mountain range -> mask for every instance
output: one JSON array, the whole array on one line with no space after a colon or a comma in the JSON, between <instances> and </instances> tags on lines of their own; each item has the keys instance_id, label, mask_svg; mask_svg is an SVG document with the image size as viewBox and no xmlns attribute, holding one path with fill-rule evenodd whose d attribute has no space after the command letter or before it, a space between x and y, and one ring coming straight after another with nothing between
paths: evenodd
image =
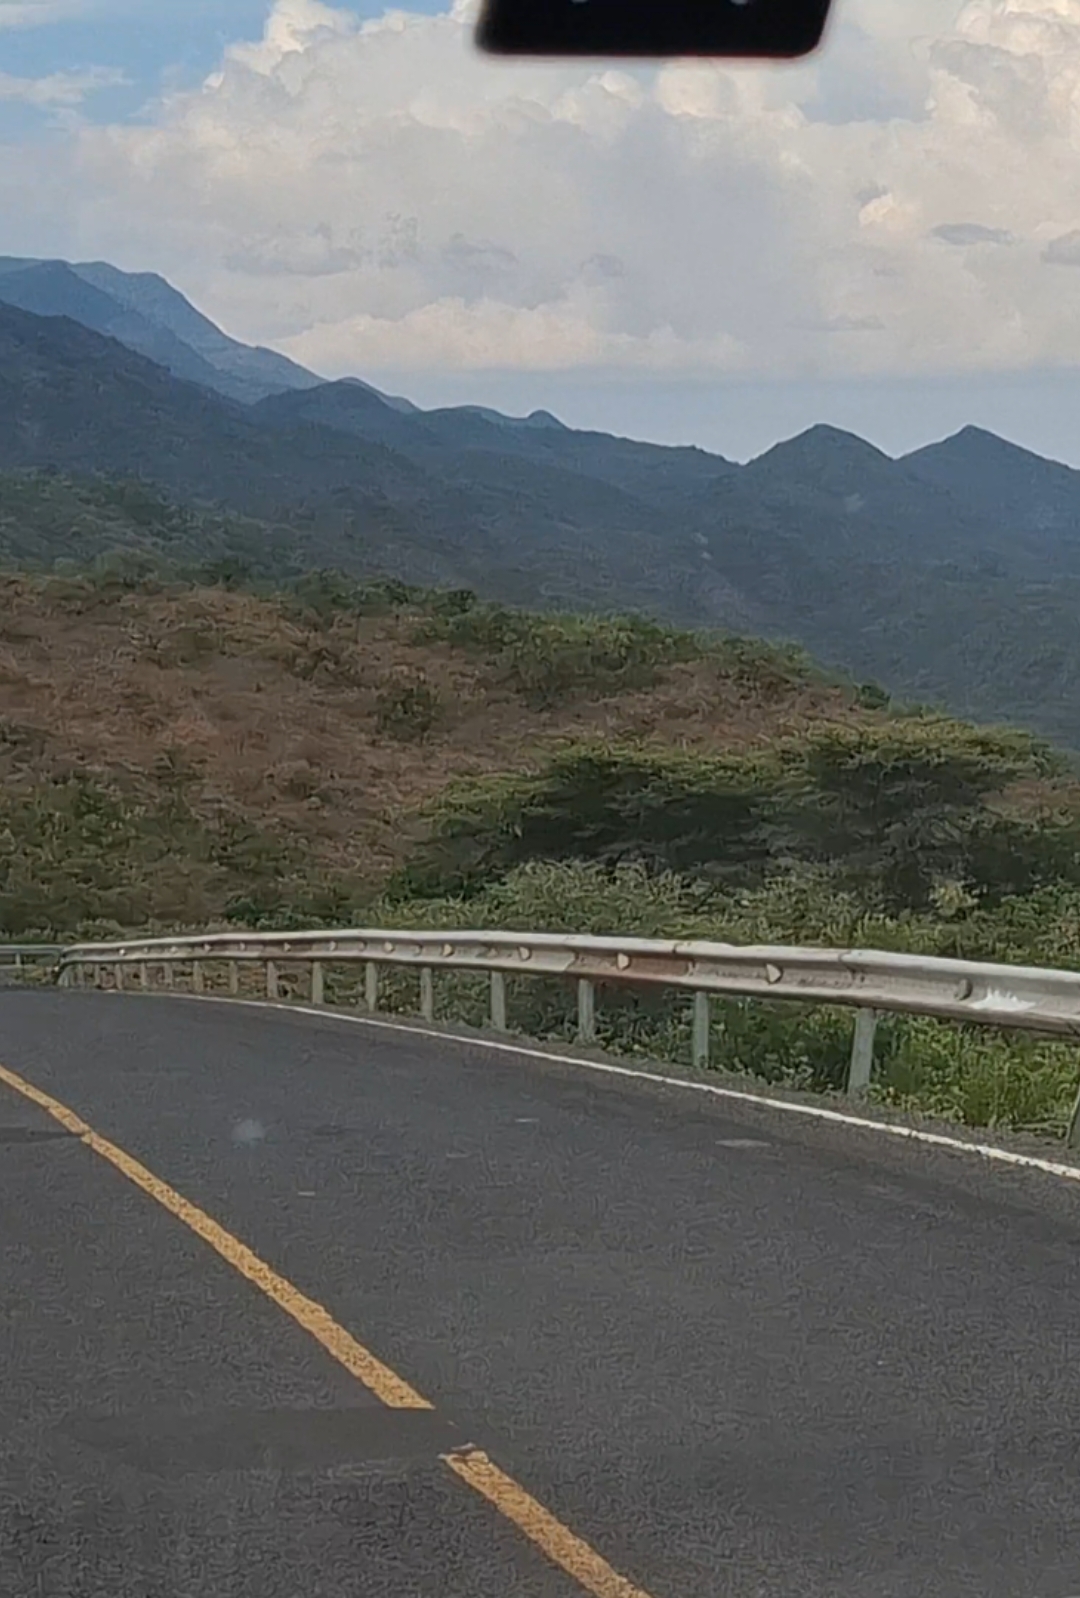
<instances>
[{"instance_id":1,"label":"mountain range","mask_svg":"<svg viewBox=\"0 0 1080 1598\"><path fill-rule=\"evenodd\" d=\"M77 558L96 551L86 521L32 513L32 484L59 503L43 471L74 479L142 477L180 505L214 508L242 521L245 558L317 566L397 576L417 584L469 586L485 597L531 606L644 611L670 621L797 641L828 665L879 682L896 695L941 703L958 713L1018 721L1080 748L1080 473L974 428L895 460L850 433L819 425L742 466L695 447L668 447L569 428L543 411L520 420L474 406L424 410L356 379L328 382L272 351L251 348L228 337L162 278L109 265L0 259L0 472L7 474L8 509L0 486L0 553L10 560ZM145 541L169 542L150 520Z\"/></svg>"}]
</instances>

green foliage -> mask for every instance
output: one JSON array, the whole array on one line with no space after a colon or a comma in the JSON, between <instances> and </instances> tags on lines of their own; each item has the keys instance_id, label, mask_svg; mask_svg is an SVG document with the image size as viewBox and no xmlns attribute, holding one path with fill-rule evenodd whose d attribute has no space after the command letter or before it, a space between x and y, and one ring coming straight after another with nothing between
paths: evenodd
<instances>
[{"instance_id":1,"label":"green foliage","mask_svg":"<svg viewBox=\"0 0 1080 1598\"><path fill-rule=\"evenodd\" d=\"M823 676L799 647L750 638L667 627L640 615L538 613L480 602L467 591L422 596L423 615L413 634L419 642L445 642L493 663L499 679L519 694L532 709L545 710L582 696L605 697L654 686L665 667L684 661L707 660L720 675L749 687L763 697Z\"/></svg>"},{"instance_id":2,"label":"green foliage","mask_svg":"<svg viewBox=\"0 0 1080 1598\"><path fill-rule=\"evenodd\" d=\"M724 858L740 870L749 860L768 858L763 834L762 793L769 791L768 759L710 758L579 744L555 755L538 776L486 778L456 785L438 806L433 838L402 873L399 886L402 893L470 893L531 858L597 860L611 866L623 859L642 860L655 870L689 871L717 858L716 839L724 839Z\"/></svg>"},{"instance_id":3,"label":"green foliage","mask_svg":"<svg viewBox=\"0 0 1080 1598\"><path fill-rule=\"evenodd\" d=\"M693 634L663 627L639 616L539 615L495 605L468 604L456 609L445 602L417 626L416 638L423 641L445 641L493 660L501 677L534 709L547 709L587 691L593 698L653 685L662 666L701 655L705 647Z\"/></svg>"},{"instance_id":4,"label":"green foliage","mask_svg":"<svg viewBox=\"0 0 1080 1598\"><path fill-rule=\"evenodd\" d=\"M892 721L868 727L832 726L809 736L795 753L784 786L785 806L776 819L793 858L836 863L846 881L879 894L891 906L925 906L940 880L970 882L978 893L999 898L1080 868L1076 826L1054 829L998 814L986 802L1019 776L1045 776L1057 771L1058 760L1046 746L1019 731L980 728L940 718L920 722Z\"/></svg>"},{"instance_id":5,"label":"green foliage","mask_svg":"<svg viewBox=\"0 0 1080 1598\"><path fill-rule=\"evenodd\" d=\"M357 884L322 882L298 842L257 827L227 807L202 815L192 805L187 792L197 772L180 751L165 750L158 761L156 790L135 791L93 772L79 770L53 778L0 784L0 936L8 938L106 936L157 926L202 927L222 916L256 925L273 925L332 909L345 918L358 901Z\"/></svg>"},{"instance_id":6,"label":"green foliage","mask_svg":"<svg viewBox=\"0 0 1080 1598\"><path fill-rule=\"evenodd\" d=\"M441 703L438 693L428 682L423 672L414 672L399 677L380 690L376 697L376 725L379 733L403 741L424 741L438 720L441 712Z\"/></svg>"},{"instance_id":7,"label":"green foliage","mask_svg":"<svg viewBox=\"0 0 1080 1598\"><path fill-rule=\"evenodd\" d=\"M502 874L531 859L594 861L609 867L626 860L730 885L757 886L778 869L796 863L821 867L865 902L891 909L926 909L950 882L990 904L1058 880L1080 881L1080 831L1074 818L1023 818L1003 813L990 803L1012 779L1054 770L1052 753L1022 733L980 729L941 719L855 727L827 727L767 751L723 756L595 743L571 744L533 775L477 779L449 791L435 811L432 837L397 878L394 890L407 895L475 893Z\"/></svg>"},{"instance_id":8,"label":"green foliage","mask_svg":"<svg viewBox=\"0 0 1080 1598\"><path fill-rule=\"evenodd\" d=\"M193 513L168 500L156 486L137 478L110 478L99 476L91 479L85 490L88 501L104 511L113 512L143 531L154 530L168 535L179 536L189 531L196 519Z\"/></svg>"},{"instance_id":9,"label":"green foliage","mask_svg":"<svg viewBox=\"0 0 1080 1598\"><path fill-rule=\"evenodd\" d=\"M885 1103L977 1127L1018 1128L1034 1132L1061 1134L1077 1090L1076 1050L1066 1045L974 1028L949 1027L924 1018L906 1017L889 1023L889 1047L878 1073L876 1095Z\"/></svg>"},{"instance_id":10,"label":"green foliage","mask_svg":"<svg viewBox=\"0 0 1080 1598\"><path fill-rule=\"evenodd\" d=\"M199 894L192 892L205 859L203 840L190 818L167 803L163 807L132 797L84 772L19 789L7 784L0 791L0 932L17 938L27 929L48 929L50 934L66 935L89 921L107 921L135 927L159 913L183 918L193 909ZM180 870L171 869L171 860L183 860Z\"/></svg>"},{"instance_id":11,"label":"green foliage","mask_svg":"<svg viewBox=\"0 0 1080 1598\"><path fill-rule=\"evenodd\" d=\"M470 588L444 590L433 590L424 595L424 602L434 617L443 618L460 617L472 611L479 603L477 596Z\"/></svg>"},{"instance_id":12,"label":"green foliage","mask_svg":"<svg viewBox=\"0 0 1080 1598\"><path fill-rule=\"evenodd\" d=\"M317 570L303 573L280 587L280 595L285 613L290 618L308 625L327 627L340 617L387 614L419 604L425 597L423 591L393 579L361 580L333 570Z\"/></svg>"},{"instance_id":13,"label":"green foliage","mask_svg":"<svg viewBox=\"0 0 1080 1598\"><path fill-rule=\"evenodd\" d=\"M212 509L176 504L149 481L90 473L76 477L56 471L0 472L0 559L10 569L35 570L83 580L77 588L85 600L87 576L100 597L156 579L162 581L184 578L233 587L288 580L299 572L294 538L285 528Z\"/></svg>"},{"instance_id":14,"label":"green foliage","mask_svg":"<svg viewBox=\"0 0 1080 1598\"><path fill-rule=\"evenodd\" d=\"M799 645L778 643L732 635L700 633L698 653L715 665L719 673L767 698L805 682L843 679L836 674L825 673Z\"/></svg>"}]
</instances>

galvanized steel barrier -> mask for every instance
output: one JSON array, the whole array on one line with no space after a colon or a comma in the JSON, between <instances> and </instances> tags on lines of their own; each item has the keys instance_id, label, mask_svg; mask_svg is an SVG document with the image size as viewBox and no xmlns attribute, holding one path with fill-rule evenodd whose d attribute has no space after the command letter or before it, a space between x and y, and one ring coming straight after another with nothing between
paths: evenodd
<instances>
[{"instance_id":1,"label":"galvanized steel barrier","mask_svg":"<svg viewBox=\"0 0 1080 1598\"><path fill-rule=\"evenodd\" d=\"M64 952L65 946L57 943L41 944L0 942L0 965L11 965L18 967L26 963L37 961L44 961L51 957L58 960Z\"/></svg>"},{"instance_id":2,"label":"galvanized steel barrier","mask_svg":"<svg viewBox=\"0 0 1080 1598\"><path fill-rule=\"evenodd\" d=\"M56 965L61 986L79 985L108 967L120 989L131 971L142 989L152 988L152 973L159 969L168 988L176 966L190 966L192 991L203 992L203 968L210 962L226 964L230 993L238 994L241 964L263 964L267 998L279 998L278 969L283 961L310 967L310 1003L322 1005L326 965L362 965L367 1010L378 1010L378 970L383 965L419 967L421 1018L435 1019L435 977L439 970L486 972L490 974L490 1020L496 1032L507 1032L506 974L563 977L577 982L578 1039L583 1045L595 1041L595 986L610 983L677 988L693 995L692 1063L699 1068L709 1064L710 995L726 995L854 1006L857 1012L846 1090L854 1096L865 1092L872 1075L875 1025L880 1012L896 1012L1020 1030L1053 1037L1080 1036L1080 972L995 964L875 951L732 945L722 943L509 932L343 929L280 933L221 933L72 946L63 950ZM1080 1095L1066 1134L1070 1143L1078 1139Z\"/></svg>"},{"instance_id":3,"label":"galvanized steel barrier","mask_svg":"<svg viewBox=\"0 0 1080 1598\"><path fill-rule=\"evenodd\" d=\"M0 943L0 983L13 975L17 979L29 969L39 969L52 963L55 967L63 952L63 946L56 944Z\"/></svg>"}]
</instances>

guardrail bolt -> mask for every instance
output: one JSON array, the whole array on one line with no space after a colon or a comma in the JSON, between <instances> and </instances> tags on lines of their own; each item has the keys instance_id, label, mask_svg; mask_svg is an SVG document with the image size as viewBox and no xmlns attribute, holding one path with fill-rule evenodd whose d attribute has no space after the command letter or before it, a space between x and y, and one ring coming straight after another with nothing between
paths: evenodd
<instances>
[{"instance_id":1,"label":"guardrail bolt","mask_svg":"<svg viewBox=\"0 0 1080 1598\"><path fill-rule=\"evenodd\" d=\"M699 991L694 993L692 1046L692 1059L694 1068L706 1069L709 1063L710 1029L710 997L706 991Z\"/></svg>"},{"instance_id":2,"label":"guardrail bolt","mask_svg":"<svg viewBox=\"0 0 1080 1598\"><path fill-rule=\"evenodd\" d=\"M310 996L312 1005L322 1005L324 1001L324 976L321 962L313 961L311 967L311 985Z\"/></svg>"},{"instance_id":3,"label":"guardrail bolt","mask_svg":"<svg viewBox=\"0 0 1080 1598\"><path fill-rule=\"evenodd\" d=\"M848 1095L854 1097L864 1094L868 1089L873 1071L874 1043L878 1017L876 1012L871 1009L859 1009L856 1014L852 1051L849 1068L847 1087Z\"/></svg>"},{"instance_id":4,"label":"guardrail bolt","mask_svg":"<svg viewBox=\"0 0 1080 1598\"><path fill-rule=\"evenodd\" d=\"M578 980L578 1008L577 1031L578 1040L582 1043L592 1043L595 1038L595 989L592 980L583 978Z\"/></svg>"},{"instance_id":5,"label":"guardrail bolt","mask_svg":"<svg viewBox=\"0 0 1080 1598\"><path fill-rule=\"evenodd\" d=\"M491 972L490 987L491 1023L493 1030L504 1033L507 1031L507 1007L505 973L497 970Z\"/></svg>"},{"instance_id":6,"label":"guardrail bolt","mask_svg":"<svg viewBox=\"0 0 1080 1598\"><path fill-rule=\"evenodd\" d=\"M428 1023L434 1019L434 996L433 973L431 967L421 967L420 972L420 1010L421 1018Z\"/></svg>"}]
</instances>

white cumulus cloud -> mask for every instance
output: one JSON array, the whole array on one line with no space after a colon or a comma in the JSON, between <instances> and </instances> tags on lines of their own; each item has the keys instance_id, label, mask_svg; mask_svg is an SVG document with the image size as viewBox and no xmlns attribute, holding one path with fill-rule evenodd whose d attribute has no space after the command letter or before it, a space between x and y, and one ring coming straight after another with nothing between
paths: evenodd
<instances>
[{"instance_id":1,"label":"white cumulus cloud","mask_svg":"<svg viewBox=\"0 0 1080 1598\"><path fill-rule=\"evenodd\" d=\"M41 109L60 107L67 108L78 106L91 94L99 90L125 84L125 75L119 69L93 67L81 71L59 72L34 78L17 76L0 71L0 100L18 102Z\"/></svg>"},{"instance_id":2,"label":"white cumulus cloud","mask_svg":"<svg viewBox=\"0 0 1080 1598\"><path fill-rule=\"evenodd\" d=\"M29 28L57 21L77 13L82 9L82 0L0 0L0 30L7 28Z\"/></svg>"},{"instance_id":3,"label":"white cumulus cloud","mask_svg":"<svg viewBox=\"0 0 1080 1598\"><path fill-rule=\"evenodd\" d=\"M961 371L1080 361L1080 301L1069 265L1080 256L1080 0L842 0L823 52L793 67L507 63L473 51L471 0L436 18L397 10L370 22L317 0L276 0L261 39L234 45L200 89L167 97L144 123L76 129L46 177L32 162L2 164L0 213L29 212L74 252L165 271L236 334L275 345L327 374L394 369L589 369L800 376Z\"/></svg>"}]
</instances>

